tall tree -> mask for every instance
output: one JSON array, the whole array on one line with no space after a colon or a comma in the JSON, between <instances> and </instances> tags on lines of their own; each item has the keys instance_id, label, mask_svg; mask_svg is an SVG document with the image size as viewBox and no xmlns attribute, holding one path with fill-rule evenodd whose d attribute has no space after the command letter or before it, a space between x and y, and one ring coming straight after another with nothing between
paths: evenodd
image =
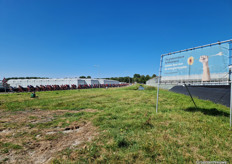
<instances>
[{"instance_id":1,"label":"tall tree","mask_svg":"<svg viewBox=\"0 0 232 164\"><path fill-rule=\"evenodd\" d=\"M153 73L152 78L157 77L157 76L158 75L154 74Z\"/></svg>"},{"instance_id":2,"label":"tall tree","mask_svg":"<svg viewBox=\"0 0 232 164\"><path fill-rule=\"evenodd\" d=\"M147 81L152 78L148 75L146 75L145 80Z\"/></svg>"},{"instance_id":3,"label":"tall tree","mask_svg":"<svg viewBox=\"0 0 232 164\"><path fill-rule=\"evenodd\" d=\"M140 78L140 74L134 74L134 78Z\"/></svg>"},{"instance_id":4,"label":"tall tree","mask_svg":"<svg viewBox=\"0 0 232 164\"><path fill-rule=\"evenodd\" d=\"M145 76L143 75L141 75L140 79L140 83L145 83L146 81Z\"/></svg>"}]
</instances>

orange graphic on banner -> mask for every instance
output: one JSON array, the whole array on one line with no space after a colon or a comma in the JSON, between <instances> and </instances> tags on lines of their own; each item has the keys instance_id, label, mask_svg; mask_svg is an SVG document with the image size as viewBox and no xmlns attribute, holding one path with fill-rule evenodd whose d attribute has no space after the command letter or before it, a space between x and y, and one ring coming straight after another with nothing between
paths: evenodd
<instances>
[{"instance_id":1,"label":"orange graphic on banner","mask_svg":"<svg viewBox=\"0 0 232 164\"><path fill-rule=\"evenodd\" d=\"M192 56L188 58L188 64L191 65L194 63L194 58Z\"/></svg>"}]
</instances>

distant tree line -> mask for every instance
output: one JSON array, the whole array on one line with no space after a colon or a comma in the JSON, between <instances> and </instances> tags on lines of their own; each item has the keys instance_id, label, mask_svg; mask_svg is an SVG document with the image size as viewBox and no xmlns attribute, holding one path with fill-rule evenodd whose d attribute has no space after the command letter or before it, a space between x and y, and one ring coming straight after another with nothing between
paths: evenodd
<instances>
[{"instance_id":1,"label":"distant tree line","mask_svg":"<svg viewBox=\"0 0 232 164\"><path fill-rule=\"evenodd\" d=\"M116 80L120 82L133 83L137 82L138 83L144 83L145 85L146 81L147 81L157 76L155 74L151 75L153 76L147 75L134 74L134 76L132 77L127 76L125 77L114 77L108 78L106 79Z\"/></svg>"},{"instance_id":2,"label":"distant tree line","mask_svg":"<svg viewBox=\"0 0 232 164\"><path fill-rule=\"evenodd\" d=\"M50 79L47 77L8 77L10 78L5 78L7 81L11 79Z\"/></svg>"},{"instance_id":3,"label":"distant tree line","mask_svg":"<svg viewBox=\"0 0 232 164\"><path fill-rule=\"evenodd\" d=\"M88 77L84 76L80 76L79 78L91 78L91 76L86 76Z\"/></svg>"}]
</instances>

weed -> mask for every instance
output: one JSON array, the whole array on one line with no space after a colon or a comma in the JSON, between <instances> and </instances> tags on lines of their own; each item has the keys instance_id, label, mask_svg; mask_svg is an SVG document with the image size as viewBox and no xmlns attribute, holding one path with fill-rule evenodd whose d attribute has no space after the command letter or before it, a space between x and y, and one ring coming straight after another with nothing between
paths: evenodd
<instances>
[{"instance_id":1,"label":"weed","mask_svg":"<svg viewBox=\"0 0 232 164\"><path fill-rule=\"evenodd\" d=\"M45 135L45 140L51 140L49 141L53 140L57 140L60 136L61 138L61 134L54 134L50 135Z\"/></svg>"},{"instance_id":2,"label":"weed","mask_svg":"<svg viewBox=\"0 0 232 164\"><path fill-rule=\"evenodd\" d=\"M3 161L4 162L8 161L10 159L8 158L4 158Z\"/></svg>"},{"instance_id":3,"label":"weed","mask_svg":"<svg viewBox=\"0 0 232 164\"><path fill-rule=\"evenodd\" d=\"M33 120L34 119L38 119L38 117L36 116L28 116L30 117L28 118Z\"/></svg>"},{"instance_id":4,"label":"weed","mask_svg":"<svg viewBox=\"0 0 232 164\"><path fill-rule=\"evenodd\" d=\"M7 143L0 142L0 146L2 154L3 153L8 153L11 149L16 150L22 149L22 146L16 144L5 142Z\"/></svg>"},{"instance_id":5,"label":"weed","mask_svg":"<svg viewBox=\"0 0 232 164\"><path fill-rule=\"evenodd\" d=\"M116 145L120 148L125 148L129 146L130 144L126 138L122 136L118 137L117 136L115 143L116 141Z\"/></svg>"}]
</instances>

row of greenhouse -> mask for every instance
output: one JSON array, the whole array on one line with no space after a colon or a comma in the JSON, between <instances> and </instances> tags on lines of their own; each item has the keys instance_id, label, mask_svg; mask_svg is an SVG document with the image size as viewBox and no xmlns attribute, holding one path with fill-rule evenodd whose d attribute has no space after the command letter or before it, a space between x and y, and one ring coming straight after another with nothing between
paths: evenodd
<instances>
[{"instance_id":1,"label":"row of greenhouse","mask_svg":"<svg viewBox=\"0 0 232 164\"><path fill-rule=\"evenodd\" d=\"M11 79L7 81L7 83L9 91L23 92L24 91L43 91L58 90L77 89L97 88L116 87L126 86L128 84L124 83L120 83L120 82L115 80L101 79L90 79L70 78L65 78L63 79Z\"/></svg>"},{"instance_id":2,"label":"row of greenhouse","mask_svg":"<svg viewBox=\"0 0 232 164\"><path fill-rule=\"evenodd\" d=\"M104 79L89 79L71 78L65 78L63 79L11 79L7 81L7 85L8 84L12 87L19 87L19 86L23 87L32 86L34 87L42 85L46 86L47 85L69 85L71 88L71 85L77 85L75 86L82 85L91 85L108 84L120 84L119 81Z\"/></svg>"}]
</instances>

